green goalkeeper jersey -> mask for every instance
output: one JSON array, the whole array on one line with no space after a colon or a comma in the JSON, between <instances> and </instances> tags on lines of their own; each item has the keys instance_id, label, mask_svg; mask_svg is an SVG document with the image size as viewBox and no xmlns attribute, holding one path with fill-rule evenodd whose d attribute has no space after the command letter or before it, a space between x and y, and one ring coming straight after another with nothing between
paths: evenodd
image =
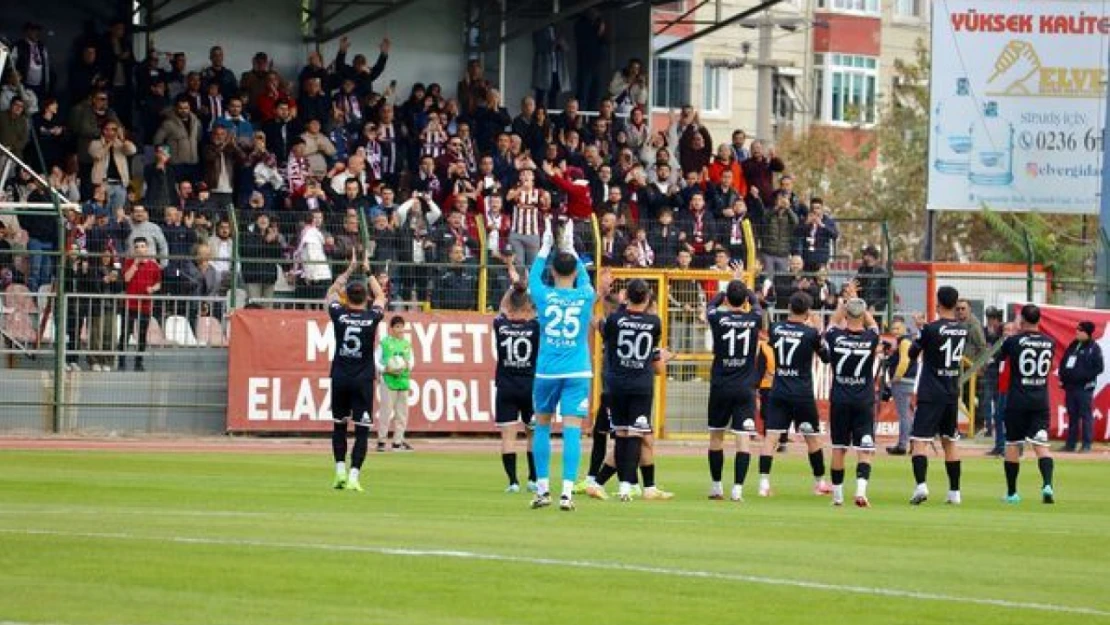
<instances>
[{"instance_id":1,"label":"green goalkeeper jersey","mask_svg":"<svg viewBox=\"0 0 1110 625\"><path fill-rule=\"evenodd\" d=\"M393 357L398 356L404 359L407 363L411 363L413 359L412 347L410 342L404 339L400 339L387 335L380 342L381 353L381 362L387 367ZM396 391L401 390L410 390L410 380L411 368L407 365L402 371L395 373L389 373L383 369L383 379L388 389Z\"/></svg>"}]
</instances>

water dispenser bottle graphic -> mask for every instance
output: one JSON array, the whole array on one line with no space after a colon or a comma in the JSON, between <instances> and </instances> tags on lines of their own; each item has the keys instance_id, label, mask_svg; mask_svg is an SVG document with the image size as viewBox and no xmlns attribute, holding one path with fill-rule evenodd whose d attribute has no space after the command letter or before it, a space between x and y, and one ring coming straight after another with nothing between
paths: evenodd
<instances>
[{"instance_id":1,"label":"water dispenser bottle graphic","mask_svg":"<svg viewBox=\"0 0 1110 625\"><path fill-rule=\"evenodd\" d=\"M935 125L933 136L935 157L934 166L936 171L946 174L966 175L969 170L969 159L972 146L970 130L972 121L978 115L970 90L968 78L958 78L954 95L937 103L934 113Z\"/></svg>"},{"instance_id":2,"label":"water dispenser bottle graphic","mask_svg":"<svg viewBox=\"0 0 1110 625\"><path fill-rule=\"evenodd\" d=\"M971 134L972 148L968 178L973 185L986 186L1003 186L1011 184L1014 180L1013 169L1013 146L1014 132L1012 124L999 116L997 101L989 101L984 105L982 119L973 124Z\"/></svg>"}]
</instances>

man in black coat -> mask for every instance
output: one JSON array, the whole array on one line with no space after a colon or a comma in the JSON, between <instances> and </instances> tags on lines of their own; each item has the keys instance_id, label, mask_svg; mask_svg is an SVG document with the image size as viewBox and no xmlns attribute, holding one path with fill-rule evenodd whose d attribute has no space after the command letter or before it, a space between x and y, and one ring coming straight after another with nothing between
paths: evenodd
<instances>
[{"instance_id":1,"label":"man in black coat","mask_svg":"<svg viewBox=\"0 0 1110 625\"><path fill-rule=\"evenodd\" d=\"M1100 345L1094 341L1095 324L1090 321L1082 321L1078 324L1075 340L1069 345L1062 358L1059 370L1059 377L1065 391L1069 424L1066 445L1060 450L1071 452L1075 451L1082 430L1082 452L1091 452L1094 424L1092 408L1093 397L1098 379L1104 370L1104 362Z\"/></svg>"}]
</instances>

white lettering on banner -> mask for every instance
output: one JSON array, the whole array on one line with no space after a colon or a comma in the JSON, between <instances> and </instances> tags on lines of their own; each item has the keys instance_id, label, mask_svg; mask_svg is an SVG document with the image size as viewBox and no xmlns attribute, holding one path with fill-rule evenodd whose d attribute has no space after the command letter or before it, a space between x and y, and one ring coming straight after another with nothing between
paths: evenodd
<instances>
[{"instance_id":1,"label":"white lettering on banner","mask_svg":"<svg viewBox=\"0 0 1110 625\"><path fill-rule=\"evenodd\" d=\"M446 323L441 324L442 334L442 346L443 362L446 364L462 364L465 362L463 354L461 351L462 345L461 332L462 334L462 324L454 323Z\"/></svg>"},{"instance_id":2,"label":"white lettering on banner","mask_svg":"<svg viewBox=\"0 0 1110 625\"><path fill-rule=\"evenodd\" d=\"M328 362L332 360L335 349L335 340L331 322L322 325L314 320L307 320L306 325L306 349L305 358L307 363L317 362L320 353L326 353Z\"/></svg>"},{"instance_id":3,"label":"white lettering on banner","mask_svg":"<svg viewBox=\"0 0 1110 625\"><path fill-rule=\"evenodd\" d=\"M414 345L414 352L419 351L421 363L427 363L434 362L433 351L433 342L438 331L438 324L431 324L413 323L413 330L417 340L418 346L418 350Z\"/></svg>"},{"instance_id":4,"label":"white lettering on banner","mask_svg":"<svg viewBox=\"0 0 1110 625\"><path fill-rule=\"evenodd\" d=\"M281 406L282 378L251 377L248 381L248 397L247 414L248 420L259 421L329 421L332 417L330 408L331 398L331 380L327 377L304 377L297 380L286 380L297 384L298 392L292 409L286 409Z\"/></svg>"},{"instance_id":5,"label":"white lettering on banner","mask_svg":"<svg viewBox=\"0 0 1110 625\"><path fill-rule=\"evenodd\" d=\"M486 351L482 348L488 343L483 337L486 335L492 335L491 328L489 325L481 324L467 324L466 328L467 334L472 337L472 356L474 364L481 365L486 363Z\"/></svg>"},{"instance_id":6,"label":"white lettering on banner","mask_svg":"<svg viewBox=\"0 0 1110 625\"><path fill-rule=\"evenodd\" d=\"M447 421L465 421L465 403L466 389L464 383L458 380L446 380L446 387L447 415Z\"/></svg>"},{"instance_id":7,"label":"white lettering on banner","mask_svg":"<svg viewBox=\"0 0 1110 625\"><path fill-rule=\"evenodd\" d=\"M436 423L442 420L448 422L470 422L487 423L491 422L492 408L496 391L494 382L490 381L487 388L481 380L467 380L450 379L446 380L427 380L421 383L413 382L408 400L410 407L419 407L424 418L431 423Z\"/></svg>"}]
</instances>

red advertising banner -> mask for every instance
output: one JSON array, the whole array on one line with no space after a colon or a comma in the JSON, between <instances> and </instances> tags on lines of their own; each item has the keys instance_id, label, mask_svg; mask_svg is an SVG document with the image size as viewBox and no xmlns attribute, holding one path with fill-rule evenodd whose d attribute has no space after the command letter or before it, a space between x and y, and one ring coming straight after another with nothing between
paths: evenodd
<instances>
[{"instance_id":1,"label":"red advertising banner","mask_svg":"<svg viewBox=\"0 0 1110 625\"><path fill-rule=\"evenodd\" d=\"M1056 356L1049 382L1051 405L1050 435L1055 438L1063 438L1067 435L1068 421L1064 392L1060 387L1057 376L1057 372L1067 346L1075 339L1077 323L1085 320L1093 322L1095 326L1094 340L1101 346L1104 356L1110 352L1110 335L1107 331L1107 327L1110 323L1110 311L1050 306L1042 306L1041 330L1057 342ZM1093 412L1094 418L1094 438L1097 442L1110 440L1110 427L1108 427L1108 415L1110 415L1110 369L1098 377L1094 394Z\"/></svg>"},{"instance_id":2,"label":"red advertising banner","mask_svg":"<svg viewBox=\"0 0 1110 625\"><path fill-rule=\"evenodd\" d=\"M336 345L330 320L325 311L282 311L242 309L232 315L230 335L227 430L241 432L303 432L332 430L329 370ZM491 335L491 317L480 313L405 313L408 340L412 341L415 359L408 430L416 432L494 432L493 412L495 355ZM379 326L382 334L386 329L385 322Z\"/></svg>"}]
</instances>

